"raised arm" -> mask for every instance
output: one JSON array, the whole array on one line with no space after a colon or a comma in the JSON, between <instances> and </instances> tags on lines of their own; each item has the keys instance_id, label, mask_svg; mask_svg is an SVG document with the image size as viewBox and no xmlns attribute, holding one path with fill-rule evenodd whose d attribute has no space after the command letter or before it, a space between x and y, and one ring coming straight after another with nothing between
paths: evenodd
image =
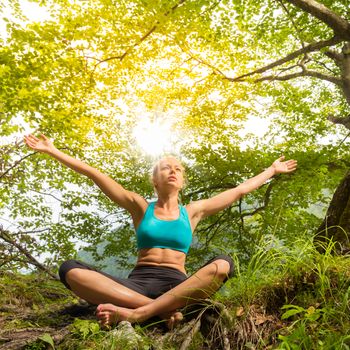
<instances>
[{"instance_id":1,"label":"raised arm","mask_svg":"<svg viewBox=\"0 0 350 350\"><path fill-rule=\"evenodd\" d=\"M293 172L297 166L297 160L292 160L284 161L284 155L278 159L268 168L259 174L253 177L236 187L223 192L211 198L190 203L187 207L190 215L197 222L203 218L214 214L228 207L243 196L258 188L265 183L265 182L276 174Z\"/></svg>"},{"instance_id":2,"label":"raised arm","mask_svg":"<svg viewBox=\"0 0 350 350\"><path fill-rule=\"evenodd\" d=\"M86 176L93 180L98 187L113 201L130 212L134 220L140 221L147 206L147 203L145 199L136 193L126 190L119 184L111 178L98 170L90 166L85 163L66 154L57 149L52 142L45 135L41 134L40 139L32 135L25 136L25 143L32 149L50 155L61 163L77 172Z\"/></svg>"}]
</instances>

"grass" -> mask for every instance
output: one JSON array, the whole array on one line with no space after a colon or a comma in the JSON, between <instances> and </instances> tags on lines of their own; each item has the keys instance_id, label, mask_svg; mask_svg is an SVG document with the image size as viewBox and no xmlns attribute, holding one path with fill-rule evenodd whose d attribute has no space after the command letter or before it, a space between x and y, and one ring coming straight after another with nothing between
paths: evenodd
<instances>
[{"instance_id":1,"label":"grass","mask_svg":"<svg viewBox=\"0 0 350 350\"><path fill-rule=\"evenodd\" d=\"M221 301L231 307L238 306L245 310L245 316L234 325L239 328L239 323L243 324L248 321L256 323L257 316L251 310L253 305L258 305L260 309L260 316L268 322L268 316L280 318L276 323L277 327L269 334L261 327L260 341L255 341L255 346L263 348L268 344L270 348L283 349L348 349L350 345L350 339L348 335L350 319L349 307L350 285L350 256L338 256L334 254L334 243L329 241L322 254L316 249L311 239L297 240L292 247L275 249L262 246L252 258L247 267L234 278L230 280L230 286ZM240 343L234 344L239 348L244 348L244 343L247 339L241 339ZM259 326L254 330L259 334ZM252 334L247 334L247 338Z\"/></svg>"},{"instance_id":2,"label":"grass","mask_svg":"<svg viewBox=\"0 0 350 350\"><path fill-rule=\"evenodd\" d=\"M1 274L0 281L3 287L0 291L2 329L20 329L42 327L52 327L58 331L64 327L68 327L68 333L60 343L56 342L55 349L66 350L160 349L164 350L177 349L187 340L188 349L220 349L229 343L232 349L320 349L324 350L343 349L350 349L350 309L350 257L334 255L334 244L330 241L324 248L324 254L318 251L310 238L295 240L293 246L275 246L268 241L261 244L247 266L239 266L237 261L237 275L228 281L223 289L211 299L185 310L186 323L174 332L167 332L156 322L147 325L137 326L132 330L116 328L110 331L101 330L92 313L84 315L74 315L61 312L78 301L60 283L48 279L41 275L24 276L11 274ZM49 338L28 344L26 349L43 349L47 348Z\"/></svg>"}]
</instances>

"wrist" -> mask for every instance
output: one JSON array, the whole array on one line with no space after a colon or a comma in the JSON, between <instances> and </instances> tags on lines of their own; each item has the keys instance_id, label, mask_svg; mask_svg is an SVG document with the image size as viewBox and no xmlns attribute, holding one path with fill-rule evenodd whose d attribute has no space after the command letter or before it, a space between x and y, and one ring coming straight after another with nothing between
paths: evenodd
<instances>
[{"instance_id":1,"label":"wrist","mask_svg":"<svg viewBox=\"0 0 350 350\"><path fill-rule=\"evenodd\" d=\"M50 147L46 150L43 152L45 153L51 156L52 156L59 150L53 146Z\"/></svg>"},{"instance_id":2,"label":"wrist","mask_svg":"<svg viewBox=\"0 0 350 350\"><path fill-rule=\"evenodd\" d=\"M277 174L277 172L275 168L276 167L273 167L272 165L265 170L268 171L270 176L271 177L272 177Z\"/></svg>"}]
</instances>

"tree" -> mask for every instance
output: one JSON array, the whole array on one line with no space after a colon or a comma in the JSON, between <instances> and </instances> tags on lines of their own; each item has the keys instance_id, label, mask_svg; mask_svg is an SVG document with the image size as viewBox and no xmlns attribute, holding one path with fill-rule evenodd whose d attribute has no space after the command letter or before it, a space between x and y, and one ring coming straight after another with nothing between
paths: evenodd
<instances>
[{"instance_id":1,"label":"tree","mask_svg":"<svg viewBox=\"0 0 350 350\"><path fill-rule=\"evenodd\" d=\"M259 25L272 22L279 31L277 41L280 45L275 45L275 52L282 47L280 58L259 67L260 63L254 65L260 68L231 77L218 68L189 53L198 62L211 68L214 73L231 82L277 82L296 81L295 85L304 83L300 78L306 77L321 80L323 88L329 90L339 104L334 110L336 114L320 111L323 117L350 130L350 115L349 111L350 99L350 21L346 18L348 15L349 3L345 1L332 2L326 1L322 3L312 0L288 0L267 2L259 7L261 21ZM349 173L347 173L335 192L324 220L317 230L319 234L318 239L322 240L331 238L339 243L342 249L349 249L350 220L349 211L350 199L349 195L350 181ZM253 17L252 12L248 15L239 2L235 7L243 17L245 13L248 21ZM274 18L273 11L277 11L276 4L283 10L285 16L278 19ZM270 36L273 31L264 26L262 30L258 30L257 37L261 37L262 33ZM289 35L295 37L291 40L282 35L286 25L290 27ZM279 40L288 41L289 52L283 56L286 46ZM250 35L256 27L247 23L247 30ZM342 142L350 135L349 132ZM290 50L291 45L296 50ZM266 54L262 59L266 61ZM266 38L263 44L266 45Z\"/></svg>"},{"instance_id":2,"label":"tree","mask_svg":"<svg viewBox=\"0 0 350 350\"><path fill-rule=\"evenodd\" d=\"M129 217L98 192L91 182L58 165L55 161L26 149L16 138L28 128L40 130L54 139L57 146L110 174L127 187L150 199L153 193L147 175L153 159L144 156L135 144L131 128L144 116L172 120L173 126L182 136L182 154L190 165L188 173L190 184L183 194L184 201L207 197L236 184L260 171L283 152L299 160L300 170L292 176L278 178L219 215L201 223L189 261L199 265L209 251L226 249L228 253L238 253L247 260L258 244L283 244L299 235L310 234L320 223L320 218L310 211L311 204L328 202L326 188L333 190L346 168L347 142L319 144L320 137L337 134L325 116L337 112L337 117L348 113L348 106L338 85L329 80L317 82L313 75L311 83L297 72L303 65L308 72L320 68L320 74L330 76L329 69L340 72L333 60L322 52L335 41L331 29L297 7L275 1L256 2L252 1L162 1L155 4L141 0L125 3L106 0L74 3L63 0L39 2L48 8L53 20L24 25L13 22L8 22L8 36L0 49L1 109L2 162L1 175L1 215L11 221L2 230L11 235L13 243L1 239L3 256L11 251L12 261L2 259L3 268L24 267L30 262L14 244L18 244L35 258L45 253L52 252L46 263L50 266L76 253L76 245L83 243L99 257L96 247L102 241L108 241L105 254L115 255L127 263L129 250L135 249ZM270 131L260 138L240 133L245 121L250 118L266 119L270 116ZM284 53L290 58L271 68L299 76L298 85L280 79L278 73L268 79L266 63ZM337 1L331 8L344 14L348 7ZM304 44L300 54L289 57L291 48L297 48L301 40ZM265 71L250 73L253 65L266 67ZM337 50L344 40L334 44ZM246 80L247 84L232 84Z\"/></svg>"}]
</instances>

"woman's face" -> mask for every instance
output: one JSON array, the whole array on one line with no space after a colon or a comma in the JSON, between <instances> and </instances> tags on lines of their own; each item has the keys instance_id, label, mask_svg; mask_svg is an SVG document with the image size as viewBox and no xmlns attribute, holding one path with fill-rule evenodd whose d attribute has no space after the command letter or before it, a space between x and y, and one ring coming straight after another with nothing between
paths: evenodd
<instances>
[{"instance_id":1,"label":"woman's face","mask_svg":"<svg viewBox=\"0 0 350 350\"><path fill-rule=\"evenodd\" d=\"M166 157L168 158L161 159L158 163L153 177L153 181L154 185L157 190L164 187L173 187L179 190L181 190L183 186L184 182L184 169L180 162L176 158L170 157Z\"/></svg>"}]
</instances>

